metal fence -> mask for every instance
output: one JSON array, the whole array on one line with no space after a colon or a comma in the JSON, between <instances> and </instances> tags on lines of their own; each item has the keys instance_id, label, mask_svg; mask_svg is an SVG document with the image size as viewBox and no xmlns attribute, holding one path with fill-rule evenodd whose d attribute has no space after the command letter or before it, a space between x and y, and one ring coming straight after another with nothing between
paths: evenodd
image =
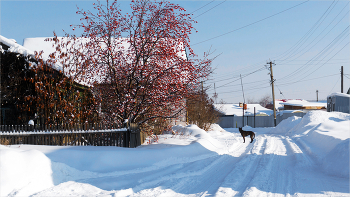
<instances>
[{"instance_id":1,"label":"metal fence","mask_svg":"<svg viewBox=\"0 0 350 197\"><path fill-rule=\"evenodd\" d=\"M244 124L243 121L243 116L238 116L231 115L227 116L222 116L219 118L219 122L218 124L223 128L235 128L242 127L246 125L253 127L274 127L274 117L272 116L244 116ZM293 116L303 117L306 113L284 113L284 114L276 116L276 124L278 125L281 121Z\"/></svg>"},{"instance_id":2,"label":"metal fence","mask_svg":"<svg viewBox=\"0 0 350 197\"><path fill-rule=\"evenodd\" d=\"M141 132L137 126L133 126L126 128L116 128L116 125L88 124L80 125L76 124L76 125L6 125L0 125L0 144L10 145L17 144L47 145L72 146L107 146L130 147L132 148L141 145Z\"/></svg>"}]
</instances>

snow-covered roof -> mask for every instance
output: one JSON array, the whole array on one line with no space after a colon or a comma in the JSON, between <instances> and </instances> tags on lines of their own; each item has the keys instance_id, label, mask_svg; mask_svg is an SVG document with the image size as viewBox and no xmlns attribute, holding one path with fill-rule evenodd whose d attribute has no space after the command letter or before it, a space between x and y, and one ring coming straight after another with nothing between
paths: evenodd
<instances>
[{"instance_id":1,"label":"snow-covered roof","mask_svg":"<svg viewBox=\"0 0 350 197\"><path fill-rule=\"evenodd\" d=\"M37 37L35 38L25 38L23 46L33 51L38 51L38 52L42 51L42 58L46 61L51 53L55 52L54 41L46 41L46 40L54 37ZM89 86L92 86L93 83L97 81L98 82L105 78L106 74L102 70L104 69L100 69L92 76L87 76L83 78L78 78L78 83ZM129 53L130 43L124 38L120 38L113 41L119 46L116 49L123 52L123 54ZM78 37L73 47L77 50L81 50L82 54L84 52L81 46L88 42L89 42L90 38L86 38ZM180 49L178 53L179 57L186 59L186 53L182 43L179 44ZM77 71L76 72L74 65L73 68L64 68L65 75L75 76L74 75ZM54 67L57 70L63 71L63 66L59 62L58 61ZM58 40L68 41L66 37L57 37ZM133 60L125 60L131 63ZM126 54L126 59L128 59L127 56ZM103 42L102 43L103 46Z\"/></svg>"},{"instance_id":2,"label":"snow-covered roof","mask_svg":"<svg viewBox=\"0 0 350 197\"><path fill-rule=\"evenodd\" d=\"M242 116L243 111L242 107L239 106L239 104L214 104L214 106L216 109L217 110L225 115L229 115ZM244 109L245 115L254 115L254 109L255 107L256 115L272 115L274 111L263 107L259 104L247 104L247 108L245 111Z\"/></svg>"},{"instance_id":3,"label":"snow-covered roof","mask_svg":"<svg viewBox=\"0 0 350 197\"><path fill-rule=\"evenodd\" d=\"M333 93L326 97L340 96L341 97L350 97L350 95L345 93L335 92L337 93Z\"/></svg>"},{"instance_id":4,"label":"snow-covered roof","mask_svg":"<svg viewBox=\"0 0 350 197\"><path fill-rule=\"evenodd\" d=\"M33 51L43 51L43 52L42 56L44 60L48 59L49 55L50 54L54 52L55 52L55 48L53 46L54 42L52 41L44 41L49 38L54 38L52 37L37 37L35 38L26 38L25 37L23 46ZM119 42L118 40L118 46L120 43L121 47L117 49L122 51L122 47L125 51L125 53L127 52L127 48L131 45L127 42L125 38L120 38ZM186 59L186 53L184 49L178 53L179 57ZM89 39L87 38L78 38L78 43L85 43L89 41ZM68 38L64 37L56 37L60 40L65 39L65 40ZM178 47L183 48L183 44L181 42Z\"/></svg>"},{"instance_id":5,"label":"snow-covered roof","mask_svg":"<svg viewBox=\"0 0 350 197\"><path fill-rule=\"evenodd\" d=\"M38 37L36 38L25 38L23 44L23 46L33 51L37 51L38 52L43 51L43 59L48 59L50 53L52 53L56 50L55 49L53 46L53 42L49 42L45 41L46 37Z\"/></svg>"},{"instance_id":6,"label":"snow-covered roof","mask_svg":"<svg viewBox=\"0 0 350 197\"><path fill-rule=\"evenodd\" d=\"M297 106L304 107L327 107L327 103L325 101L315 102L311 102L304 100L289 100L286 102L280 102L281 105Z\"/></svg>"},{"instance_id":7,"label":"snow-covered roof","mask_svg":"<svg viewBox=\"0 0 350 197\"><path fill-rule=\"evenodd\" d=\"M9 49L7 51L15 53L17 53L21 54L25 56L34 56L34 50L31 50L21 45L17 44L15 40L13 39L9 39L5 37L0 35L0 42L7 46L9 46Z\"/></svg>"}]
</instances>

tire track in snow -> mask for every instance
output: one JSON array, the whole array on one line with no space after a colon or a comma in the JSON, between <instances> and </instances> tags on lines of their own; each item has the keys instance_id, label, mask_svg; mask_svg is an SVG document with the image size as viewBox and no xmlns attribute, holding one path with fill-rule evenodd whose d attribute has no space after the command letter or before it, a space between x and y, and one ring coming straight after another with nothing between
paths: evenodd
<instances>
[{"instance_id":1,"label":"tire track in snow","mask_svg":"<svg viewBox=\"0 0 350 197\"><path fill-rule=\"evenodd\" d=\"M277 190L277 184L284 184L280 182L286 179L287 175L283 169L284 167L286 155L286 151L285 147L280 138L273 136L266 136L266 147L262 155L260 156L259 163L251 181L250 181L242 195L245 196L256 196L262 193L260 191L268 192L268 194Z\"/></svg>"},{"instance_id":2,"label":"tire track in snow","mask_svg":"<svg viewBox=\"0 0 350 197\"><path fill-rule=\"evenodd\" d=\"M232 164L235 166L232 170L226 177L216 192L215 196L227 196L242 195L248 185L253 178L255 173L257 169L255 168L260 162L261 157L258 155L262 155L265 149L267 141L265 136L258 136L252 146L248 149L247 149L245 153L240 156L236 163Z\"/></svg>"},{"instance_id":3,"label":"tire track in snow","mask_svg":"<svg viewBox=\"0 0 350 197\"><path fill-rule=\"evenodd\" d=\"M149 177L145 179L140 180L138 185L133 188L134 191L138 191L144 188L153 188L158 186L162 184L163 187L168 187L171 189L187 193L186 188L191 184L191 180L198 176L199 177L206 174L211 169L223 163L224 157L220 156L216 156L214 157L187 163L183 163L181 168L176 169L173 173L168 173L160 176L160 175Z\"/></svg>"},{"instance_id":4,"label":"tire track in snow","mask_svg":"<svg viewBox=\"0 0 350 197\"><path fill-rule=\"evenodd\" d=\"M181 183L175 184L177 185L171 188L175 191L181 191L181 193L191 194L206 195L215 194L221 186L224 181L229 174L237 167L236 164L240 162L244 157L238 157L244 155L251 154L253 147L254 149L254 144L238 142L237 138L234 138L233 142L229 147L226 139L224 142L228 150L232 150L232 147L234 147L236 151L229 154L225 155L218 156L218 161L213 162L210 166L210 168L207 168L206 172L201 174L192 174L191 176L177 181L185 183ZM206 188L206 192L203 192L203 188ZM254 150L259 152L259 148ZM237 157L232 155L240 155Z\"/></svg>"}]
</instances>

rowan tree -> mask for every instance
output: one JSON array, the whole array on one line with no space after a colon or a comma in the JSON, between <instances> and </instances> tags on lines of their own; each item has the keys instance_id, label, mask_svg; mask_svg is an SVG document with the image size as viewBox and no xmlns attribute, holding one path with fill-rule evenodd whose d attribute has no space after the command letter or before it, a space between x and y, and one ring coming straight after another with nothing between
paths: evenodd
<instances>
[{"instance_id":1,"label":"rowan tree","mask_svg":"<svg viewBox=\"0 0 350 197\"><path fill-rule=\"evenodd\" d=\"M189 36L192 32L194 21L183 7L167 2L136 0L131 2L131 12L123 15L116 1L111 2L107 0L106 3L94 2L94 12L78 9L77 14L81 15L81 25L72 25L73 29L82 28L85 32L80 36L66 34L61 40L56 36L49 40L55 42L56 51L51 56L51 61L60 64L64 67L64 73L79 81L93 86L94 95L101 104L104 121L118 123L121 127L127 118L129 122L141 124L153 119L174 117L185 108L185 99L202 78L207 77L211 70L210 66L211 61L206 53L202 59L198 59L191 47Z\"/></svg>"}]
</instances>

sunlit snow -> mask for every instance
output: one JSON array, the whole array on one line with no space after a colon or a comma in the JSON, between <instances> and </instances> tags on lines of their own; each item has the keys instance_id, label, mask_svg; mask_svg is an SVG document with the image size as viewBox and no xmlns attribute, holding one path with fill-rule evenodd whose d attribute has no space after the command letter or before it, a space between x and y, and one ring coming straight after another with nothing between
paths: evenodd
<instances>
[{"instance_id":1,"label":"sunlit snow","mask_svg":"<svg viewBox=\"0 0 350 197\"><path fill-rule=\"evenodd\" d=\"M253 143L245 143L236 128L221 128L214 124L210 132L205 132L194 125L173 127L175 135L171 134L160 135L158 142L147 139L145 144L136 148L102 147L83 146L78 147L45 146L23 145L0 146L0 196L181 196L349 196L349 127L350 115L337 112L312 111L302 118L296 117L291 117L283 121L275 128L243 128L256 132L256 138Z\"/></svg>"}]
</instances>

